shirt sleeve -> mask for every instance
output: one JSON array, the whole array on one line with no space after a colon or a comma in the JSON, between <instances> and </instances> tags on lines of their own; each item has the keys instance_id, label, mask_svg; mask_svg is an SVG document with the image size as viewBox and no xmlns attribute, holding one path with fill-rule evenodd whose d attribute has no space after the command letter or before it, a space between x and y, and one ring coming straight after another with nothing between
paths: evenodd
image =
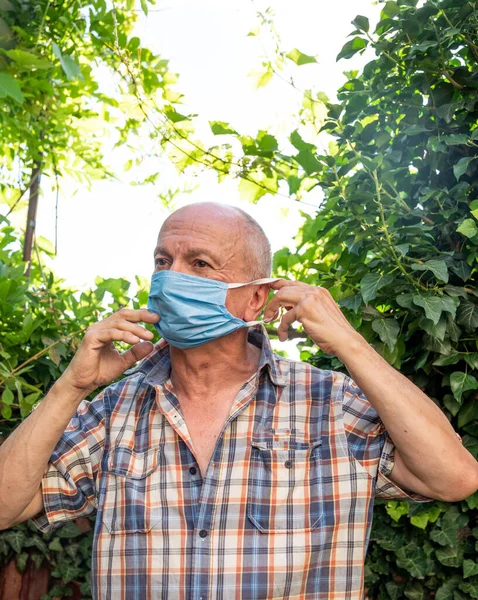
<instances>
[{"instance_id":1,"label":"shirt sleeve","mask_svg":"<svg viewBox=\"0 0 478 600\"><path fill-rule=\"evenodd\" d=\"M344 427L350 452L375 480L375 498L414 502L430 502L434 500L403 489L389 478L394 466L394 454L395 446L378 414L360 389L351 378L345 376L343 387L343 398L342 403Z\"/></svg>"},{"instance_id":2,"label":"shirt sleeve","mask_svg":"<svg viewBox=\"0 0 478 600\"><path fill-rule=\"evenodd\" d=\"M41 482L44 510L30 521L43 532L53 530L66 521L91 514L97 509L97 495L96 482L101 463L105 438L104 412L104 392L102 392L91 401L83 400L70 421L53 452Z\"/></svg>"}]
</instances>

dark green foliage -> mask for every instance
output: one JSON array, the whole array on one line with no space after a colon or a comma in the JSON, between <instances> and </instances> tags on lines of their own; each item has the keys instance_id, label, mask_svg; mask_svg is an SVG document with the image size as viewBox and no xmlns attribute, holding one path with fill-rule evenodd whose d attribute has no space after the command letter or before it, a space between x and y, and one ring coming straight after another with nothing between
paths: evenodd
<instances>
[{"instance_id":1,"label":"dark green foliage","mask_svg":"<svg viewBox=\"0 0 478 600\"><path fill-rule=\"evenodd\" d=\"M414 0L384 2L380 22L372 33L367 18L359 16L353 21L356 29L338 56L345 59L372 46L377 57L365 66L362 73L351 71L334 104L322 95L306 91L298 129L289 135L290 145L246 165L249 179L259 182L259 186L248 188L250 200L257 200L269 190L286 192L299 200L317 186L324 192L322 206L314 217L308 217L298 236L296 253L284 248L275 255L275 273L328 288L354 326L390 363L410 378L440 406L463 439L464 446L478 459L478 4L464 0L430 0L421 6ZM366 586L370 598L396 598L454 600L478 597L477 551L478 547L478 492L457 506L437 502L427 505L378 502L367 562ZM320 367L344 370L338 359L317 350L310 342L302 347L302 358ZM322 151L325 131L332 138L328 154ZM317 127L323 109L327 115Z\"/></svg>"},{"instance_id":2,"label":"dark green foliage","mask_svg":"<svg viewBox=\"0 0 478 600\"><path fill-rule=\"evenodd\" d=\"M87 327L101 318L125 305L137 308L146 306L149 283L139 277L136 282L137 290L133 296L130 291L131 284L121 279L97 279L95 291L76 292L67 288L49 272L35 264L31 269L29 285L24 276L25 265L22 261L19 234L0 216L0 443L31 411L36 402L42 399L53 382L59 378L71 359ZM41 534L32 524L22 524L6 531L0 531L0 568L15 556L18 568L23 572L29 558L37 568L45 562L52 568L52 577L60 582L51 591L51 597L69 593L64 585L72 581L80 582L85 599L89 596L89 574L91 562L92 533L82 534L74 522L70 522L50 534ZM47 252L47 242L42 242Z\"/></svg>"}]
</instances>

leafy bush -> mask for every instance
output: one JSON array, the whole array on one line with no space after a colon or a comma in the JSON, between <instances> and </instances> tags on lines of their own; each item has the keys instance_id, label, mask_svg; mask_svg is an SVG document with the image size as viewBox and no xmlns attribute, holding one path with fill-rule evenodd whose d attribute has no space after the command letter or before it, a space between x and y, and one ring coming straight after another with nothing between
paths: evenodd
<instances>
[{"instance_id":1,"label":"leafy bush","mask_svg":"<svg viewBox=\"0 0 478 600\"><path fill-rule=\"evenodd\" d=\"M86 327L125 305L137 308L146 306L149 282L141 278L136 279L137 292L133 296L130 291L131 284L123 279L96 279L96 290L77 292L68 288L37 262L32 267L29 282L24 275L25 265L22 261L21 244L18 234L4 218L0 217L0 349L0 443L32 411L32 406L44 396L54 381L60 377L76 350ZM53 532L42 536L32 524L21 524L0 534L0 567L15 557L18 568L23 572L29 559L37 567L46 562L52 569L52 597L71 593L65 585L73 581L78 582L85 597L89 594L89 572L91 560L92 534L85 518L81 528L72 522ZM39 242L45 249L42 254L50 252L47 241Z\"/></svg>"},{"instance_id":2,"label":"leafy bush","mask_svg":"<svg viewBox=\"0 0 478 600\"><path fill-rule=\"evenodd\" d=\"M377 55L361 72L350 71L335 103L320 93L305 91L298 129L292 132L284 149L273 136L262 130L255 139L241 135L226 123L212 123L213 133L228 137L243 150L233 161L241 165L246 178L239 187L254 201L268 192L285 194L301 201L314 187L323 190L323 201L315 216L307 218L297 238L297 251L281 250L275 256L275 273L329 288L351 322L388 362L408 376L440 406L463 439L464 446L478 459L478 265L478 4L464 0L430 0L419 5L417 0L385 1L377 28L371 32L368 18L358 15L353 22L355 29L337 58L349 58L371 46ZM378 502L367 563L366 587L370 598L451 599L478 598L477 525L478 492L465 501L452 506L441 502L418 506L397 502ZM324 368L344 369L340 361L317 350L310 342L302 346L302 359ZM268 62L268 70L282 69L284 53L278 50L279 59ZM225 144L214 152L225 157L235 145ZM321 150L325 131L331 136L328 152Z\"/></svg>"}]
</instances>

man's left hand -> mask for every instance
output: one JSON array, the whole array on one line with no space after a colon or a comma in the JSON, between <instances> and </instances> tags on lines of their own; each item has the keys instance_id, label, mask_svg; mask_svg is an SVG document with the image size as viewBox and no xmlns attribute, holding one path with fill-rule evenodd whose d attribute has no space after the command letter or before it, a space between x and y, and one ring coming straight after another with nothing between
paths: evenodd
<instances>
[{"instance_id":1,"label":"man's left hand","mask_svg":"<svg viewBox=\"0 0 478 600\"><path fill-rule=\"evenodd\" d=\"M271 289L278 290L265 309L264 318L265 322L273 320L279 316L281 306L287 311L282 315L278 331L279 341L287 341L289 328L293 322L298 321L302 324L307 334L324 352L339 356L351 346L355 346L359 341L366 344L365 340L354 329L349 323L327 289L310 285L300 282L281 279L271 284Z\"/></svg>"}]
</instances>

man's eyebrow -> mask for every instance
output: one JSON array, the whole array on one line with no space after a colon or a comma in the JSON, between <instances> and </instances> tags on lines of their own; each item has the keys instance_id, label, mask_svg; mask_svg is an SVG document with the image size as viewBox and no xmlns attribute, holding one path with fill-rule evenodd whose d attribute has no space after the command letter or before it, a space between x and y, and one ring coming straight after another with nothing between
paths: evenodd
<instances>
[{"instance_id":1,"label":"man's eyebrow","mask_svg":"<svg viewBox=\"0 0 478 600\"><path fill-rule=\"evenodd\" d=\"M197 258L198 256L202 256L206 257L214 263L219 264L219 258L213 255L209 250L201 248L193 248L185 252L185 258ZM173 259L172 255L165 248L161 246L157 246L154 251L154 257L160 254L166 257L171 260Z\"/></svg>"},{"instance_id":2,"label":"man's eyebrow","mask_svg":"<svg viewBox=\"0 0 478 600\"><path fill-rule=\"evenodd\" d=\"M209 258L212 262L219 263L219 259L212 254L209 250L200 248L193 248L188 251L184 254L188 258L196 258L199 256L203 256Z\"/></svg>"},{"instance_id":3,"label":"man's eyebrow","mask_svg":"<svg viewBox=\"0 0 478 600\"><path fill-rule=\"evenodd\" d=\"M169 259L172 260L172 256L171 255L165 248L161 246L157 246L154 251L154 257L155 257L159 254L161 254L165 256Z\"/></svg>"}]
</instances>

